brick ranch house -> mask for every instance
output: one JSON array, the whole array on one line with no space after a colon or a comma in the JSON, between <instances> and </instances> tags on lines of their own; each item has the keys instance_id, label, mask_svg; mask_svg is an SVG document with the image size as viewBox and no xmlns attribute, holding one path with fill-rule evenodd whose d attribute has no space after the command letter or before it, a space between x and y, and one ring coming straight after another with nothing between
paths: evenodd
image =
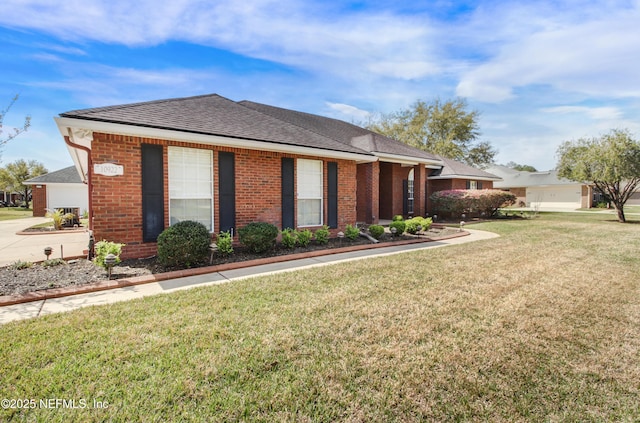
<instances>
[{"instance_id":1,"label":"brick ranch house","mask_svg":"<svg viewBox=\"0 0 640 423\"><path fill-rule=\"evenodd\" d=\"M430 173L442 169L445 164L443 159L363 128L338 120L247 101L236 102L215 94L71 111L61 114L55 119L79 173L88 185L90 225L96 239L125 243L123 257L142 257L156 254L156 238L168 226L182 220L200 221L213 233L238 228L255 221L269 222L280 228L317 228L327 224L335 233L356 222L373 223L398 215L427 214L428 180Z\"/></svg>"}]
</instances>

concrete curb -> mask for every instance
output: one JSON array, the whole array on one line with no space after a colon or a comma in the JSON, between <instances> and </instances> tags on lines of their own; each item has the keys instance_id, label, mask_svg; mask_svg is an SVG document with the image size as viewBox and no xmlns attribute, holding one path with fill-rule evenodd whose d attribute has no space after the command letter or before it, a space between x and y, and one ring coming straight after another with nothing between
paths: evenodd
<instances>
[{"instance_id":1,"label":"concrete curb","mask_svg":"<svg viewBox=\"0 0 640 423\"><path fill-rule=\"evenodd\" d=\"M423 238L419 239L343 247L323 250L305 252L232 263L181 270L157 274L97 282L79 286L72 286L36 291L24 294L0 296L0 307L56 298L145 284L186 277L238 269L262 265L349 252L423 243L452 239L470 235L466 230L451 235L435 238Z\"/></svg>"}]
</instances>

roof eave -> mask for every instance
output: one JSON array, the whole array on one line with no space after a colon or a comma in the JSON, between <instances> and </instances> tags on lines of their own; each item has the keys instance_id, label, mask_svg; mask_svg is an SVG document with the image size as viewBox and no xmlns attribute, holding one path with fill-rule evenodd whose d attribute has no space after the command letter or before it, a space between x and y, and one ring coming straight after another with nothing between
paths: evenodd
<instances>
[{"instance_id":1,"label":"roof eave","mask_svg":"<svg viewBox=\"0 0 640 423\"><path fill-rule=\"evenodd\" d=\"M96 132L125 135L184 142L190 142L218 146L277 152L310 156L317 156L334 159L339 159L355 161L359 163L374 162L378 160L375 155L363 153L357 153L288 144L264 140L254 140L188 132L177 130L164 129L126 124L82 119L67 117L59 117L55 119L62 136L68 136L72 129L80 129Z\"/></svg>"}]
</instances>

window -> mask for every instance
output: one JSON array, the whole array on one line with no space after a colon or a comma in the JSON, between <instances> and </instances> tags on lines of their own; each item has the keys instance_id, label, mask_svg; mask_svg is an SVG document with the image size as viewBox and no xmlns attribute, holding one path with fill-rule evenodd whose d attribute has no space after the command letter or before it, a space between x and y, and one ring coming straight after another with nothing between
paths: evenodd
<instances>
[{"instance_id":1,"label":"window","mask_svg":"<svg viewBox=\"0 0 640 423\"><path fill-rule=\"evenodd\" d=\"M213 231L213 180L212 151L200 149L175 147L168 147L169 173L169 207L170 225L186 220L191 220L199 222L205 225L209 231Z\"/></svg>"},{"instance_id":2,"label":"window","mask_svg":"<svg viewBox=\"0 0 640 423\"><path fill-rule=\"evenodd\" d=\"M407 215L414 215L414 169L411 169L408 175L407 186Z\"/></svg>"},{"instance_id":3,"label":"window","mask_svg":"<svg viewBox=\"0 0 640 423\"><path fill-rule=\"evenodd\" d=\"M323 162L318 160L297 159L297 226L318 226L322 225L323 219L322 213L323 207Z\"/></svg>"},{"instance_id":4,"label":"window","mask_svg":"<svg viewBox=\"0 0 640 423\"><path fill-rule=\"evenodd\" d=\"M469 189L473 190L477 190L478 188L477 181L469 181Z\"/></svg>"}]
</instances>

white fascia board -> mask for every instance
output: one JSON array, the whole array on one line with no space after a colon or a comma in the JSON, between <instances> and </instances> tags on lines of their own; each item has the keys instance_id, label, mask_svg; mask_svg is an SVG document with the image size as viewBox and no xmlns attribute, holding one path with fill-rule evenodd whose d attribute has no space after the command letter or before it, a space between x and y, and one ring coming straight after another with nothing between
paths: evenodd
<instances>
[{"instance_id":1,"label":"white fascia board","mask_svg":"<svg viewBox=\"0 0 640 423\"><path fill-rule=\"evenodd\" d=\"M414 166L421 164L426 165L424 166L430 168L434 166L433 168L438 168L444 165L443 162L436 159L426 159L407 156L400 155L396 155L387 153L373 152L378 157L380 161L396 163L407 165Z\"/></svg>"},{"instance_id":2,"label":"white fascia board","mask_svg":"<svg viewBox=\"0 0 640 423\"><path fill-rule=\"evenodd\" d=\"M378 160L375 156L371 155L346 152L271 142L202 134L122 124L61 117L56 119L60 131L63 136L68 136L68 128L78 128L97 132L141 137L145 138L197 143L218 146L284 153L355 161L359 163L374 162Z\"/></svg>"},{"instance_id":3,"label":"white fascia board","mask_svg":"<svg viewBox=\"0 0 640 423\"><path fill-rule=\"evenodd\" d=\"M445 176L431 176L426 179L433 180L456 179L478 180L479 181L500 181L503 179L497 178L493 178L476 176L468 175L449 175Z\"/></svg>"}]
</instances>

